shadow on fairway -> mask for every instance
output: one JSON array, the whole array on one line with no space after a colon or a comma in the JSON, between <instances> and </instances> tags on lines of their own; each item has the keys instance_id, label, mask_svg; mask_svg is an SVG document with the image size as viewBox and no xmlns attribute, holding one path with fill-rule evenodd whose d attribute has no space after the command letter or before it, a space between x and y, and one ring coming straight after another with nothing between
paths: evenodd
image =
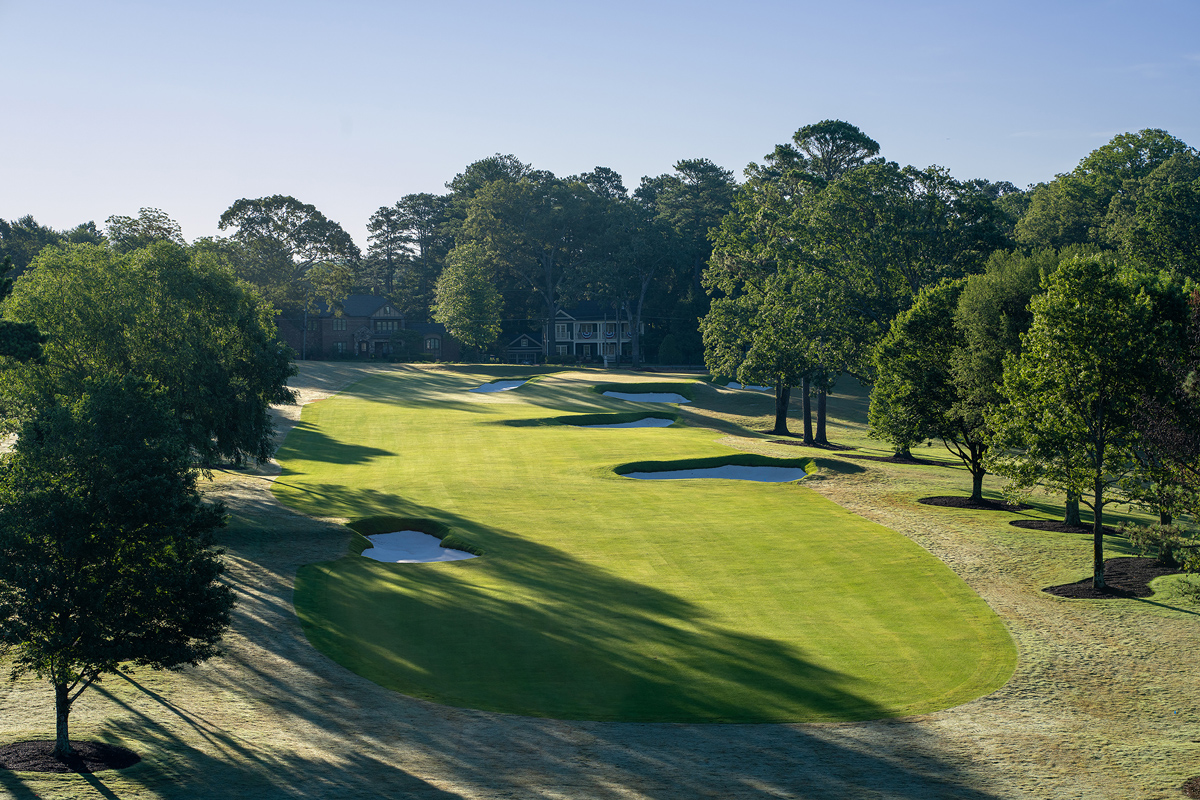
<instances>
[{"instance_id":1,"label":"shadow on fairway","mask_svg":"<svg viewBox=\"0 0 1200 800\"><path fill-rule=\"evenodd\" d=\"M342 464L352 464L365 463L375 458L394 455L392 451L361 445L349 444L333 439L310 423L300 421L294 426L275 456L281 460L292 459Z\"/></svg>"},{"instance_id":2,"label":"shadow on fairway","mask_svg":"<svg viewBox=\"0 0 1200 800\"><path fill-rule=\"evenodd\" d=\"M991 775L968 754L947 758L944 743L929 727L896 721L825 725L793 725L573 723L453 709L417 701L374 685L325 658L308 644L290 604L294 567L314 554L340 552L349 536L338 526L318 522L289 511L265 496L228 498L234 521L221 537L238 569L229 575L238 594L232 645L225 656L187 674L190 701L178 702L180 692L158 693L142 671L127 681L115 676L93 689L113 704L95 739L117 741L138 751L146 760L130 770L48 782L39 776L0 771L0 787L19 800L86 792L85 780L100 797L149 796L182 800L387 797L429 798L563 797L614 800L635 796L651 800L720 797L772 800L777 797L996 800L1009 792L981 789ZM226 697L253 701L240 719L213 720Z\"/></svg>"},{"instance_id":3,"label":"shadow on fairway","mask_svg":"<svg viewBox=\"0 0 1200 800\"><path fill-rule=\"evenodd\" d=\"M407 694L460 706L565 719L696 722L740 722L871 719L890 715L855 692L858 679L815 665L796 646L745 634L712 621L702 607L650 586L624 579L557 549L469 519L375 490L322 485L306 492L336 507L357 509L360 516L391 515L440 519L502 566L482 575L472 570L407 568L351 557L299 568L294 602L309 638L318 649L364 677Z\"/></svg>"}]
</instances>

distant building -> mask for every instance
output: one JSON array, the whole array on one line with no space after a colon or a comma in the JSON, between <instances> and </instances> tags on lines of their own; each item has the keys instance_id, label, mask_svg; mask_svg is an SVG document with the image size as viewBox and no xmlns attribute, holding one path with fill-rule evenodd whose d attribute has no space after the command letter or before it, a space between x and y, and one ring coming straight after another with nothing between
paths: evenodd
<instances>
[{"instance_id":1,"label":"distant building","mask_svg":"<svg viewBox=\"0 0 1200 800\"><path fill-rule=\"evenodd\" d=\"M606 308L593 301L584 301L570 309L560 309L552 331L544 332L551 337L550 356L573 357L583 361L624 360L630 359L632 350L632 336L629 322L620 319L615 309L610 307Z\"/></svg>"},{"instance_id":2,"label":"distant building","mask_svg":"<svg viewBox=\"0 0 1200 800\"><path fill-rule=\"evenodd\" d=\"M456 360L460 354L459 344L446 331L443 325L436 323L407 323L404 316L385 296L358 294L347 297L343 302L340 316L323 305L306 315L294 312L278 318L279 335L301 358L314 359L343 357L380 358L398 355L393 337L398 331L408 330L420 334L420 342L404 356L422 355L443 360Z\"/></svg>"}]
</instances>

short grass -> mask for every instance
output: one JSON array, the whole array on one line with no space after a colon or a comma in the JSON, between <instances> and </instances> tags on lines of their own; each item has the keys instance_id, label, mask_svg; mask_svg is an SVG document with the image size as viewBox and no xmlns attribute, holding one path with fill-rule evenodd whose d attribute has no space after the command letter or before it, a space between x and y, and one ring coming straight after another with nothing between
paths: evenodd
<instances>
[{"instance_id":1,"label":"short grass","mask_svg":"<svg viewBox=\"0 0 1200 800\"><path fill-rule=\"evenodd\" d=\"M907 538L846 511L803 485L716 481L640 482L615 473L620 464L730 456L713 429L696 427L593 430L529 422L563 415L666 411L675 407L619 401L589 391L599 376L562 371L510 392L474 395L465 391L492 376L467 370L405 372L371 377L343 395L309 406L278 454L286 471L274 485L277 498L307 515L356 519L388 515L439 521L486 555L469 561L423 565L388 565L353 555L300 568L293 600L307 636L319 650L362 676L406 694L457 706L567 719L643 721L815 721L868 719L925 712L962 703L1003 686L1017 663L1014 644L995 613L947 567ZM705 383L694 383L696 404L719 415L730 399ZM858 468L834 457L821 461L830 475ZM742 430L733 415L707 419L721 429Z\"/></svg>"}]
</instances>

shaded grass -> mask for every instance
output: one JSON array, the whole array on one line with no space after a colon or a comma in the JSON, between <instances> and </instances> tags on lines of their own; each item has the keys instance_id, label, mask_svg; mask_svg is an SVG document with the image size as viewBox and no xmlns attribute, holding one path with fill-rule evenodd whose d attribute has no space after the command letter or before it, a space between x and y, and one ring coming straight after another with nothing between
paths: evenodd
<instances>
[{"instance_id":1,"label":"shaded grass","mask_svg":"<svg viewBox=\"0 0 1200 800\"><path fill-rule=\"evenodd\" d=\"M648 459L760 464L764 457L738 453L713 442L713 431L694 428L591 430L559 425L493 425L502 420L544 420L546 409L623 405L594 395L586 373L550 376L525 392L462 397L470 377L386 375L365 380L354 392L304 409L309 427L293 430L275 495L298 510L321 517L397 516L440 521L487 551L488 558L439 564L392 565L352 556L299 569L294 600L306 634L318 649L363 676L408 694L460 706L559 718L654 721L778 721L863 719L922 712L962 702L1002 685L1016 663L1012 641L986 605L943 565L903 537L856 517L799 485L706 480L704 487L626 481L613 468ZM338 464L305 455L310 441L367 442L400 455ZM810 458L784 460L816 468Z\"/></svg>"}]
</instances>

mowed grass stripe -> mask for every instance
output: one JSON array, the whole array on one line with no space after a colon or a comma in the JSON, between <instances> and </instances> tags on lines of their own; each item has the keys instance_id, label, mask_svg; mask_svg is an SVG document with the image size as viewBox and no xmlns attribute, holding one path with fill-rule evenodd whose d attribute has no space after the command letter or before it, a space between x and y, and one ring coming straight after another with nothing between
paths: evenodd
<instances>
[{"instance_id":1,"label":"mowed grass stripe","mask_svg":"<svg viewBox=\"0 0 1200 800\"><path fill-rule=\"evenodd\" d=\"M512 392L472 395L465 390L484 382L479 376L418 372L375 376L346 394L308 408L279 453L285 469L274 490L282 501L308 514L357 518L383 514L440 519L485 552L479 559L444 564L390 565L355 556L306 567L298 575L294 602L310 639L318 649L361 675L404 693L460 706L561 718L654 721L790 721L851 720L924 712L963 702L1002 686L1016 664L1014 645L995 614L949 569L903 536L855 516L799 484L761 484L739 481L641 481L615 475L612 468L631 461L698 458L732 454L709 429L691 428L590 430L561 425L510 425L511 420L630 410L634 405L590 394L587 376L556 374Z\"/></svg>"}]
</instances>

